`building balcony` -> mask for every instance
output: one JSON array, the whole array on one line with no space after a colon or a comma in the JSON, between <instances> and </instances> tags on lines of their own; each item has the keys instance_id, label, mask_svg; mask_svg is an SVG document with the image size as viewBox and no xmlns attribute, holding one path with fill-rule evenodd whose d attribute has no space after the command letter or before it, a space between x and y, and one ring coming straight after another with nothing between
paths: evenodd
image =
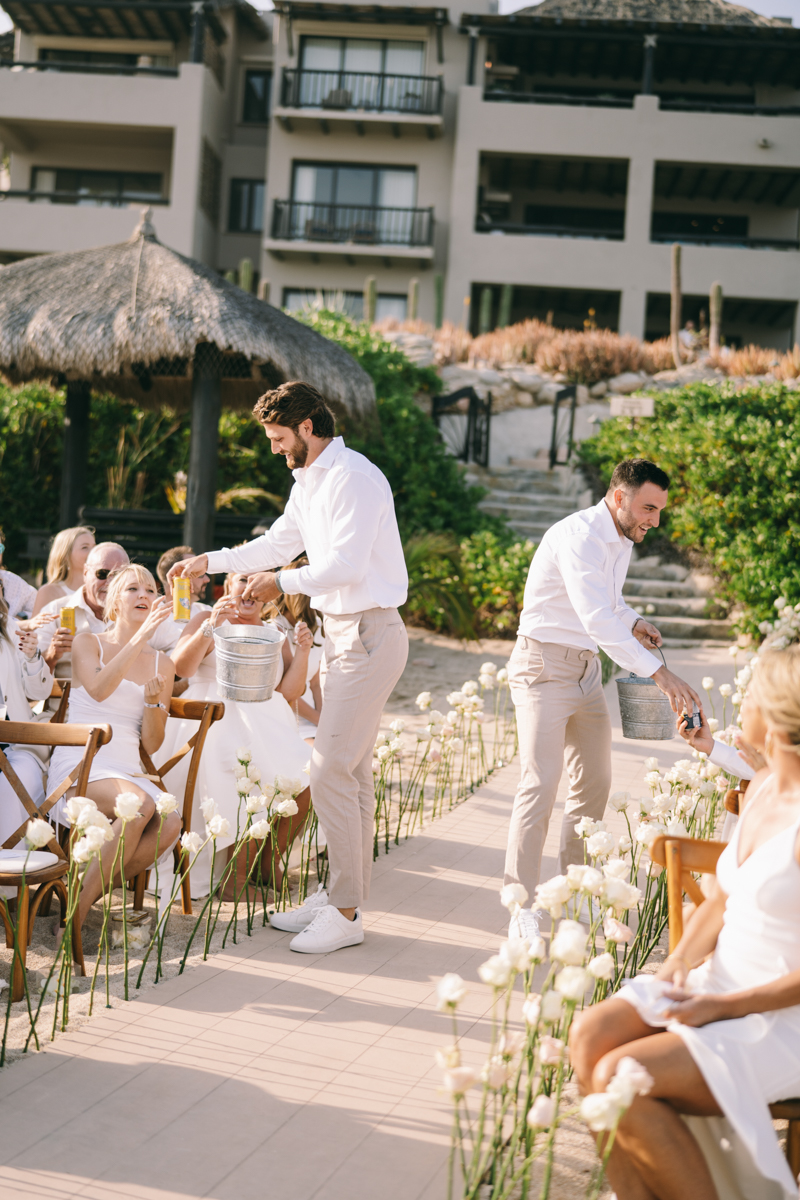
<instances>
[{"instance_id":1,"label":"building balcony","mask_svg":"<svg viewBox=\"0 0 800 1200\"><path fill-rule=\"evenodd\" d=\"M274 113L284 127L291 132L296 124L319 123L323 132L328 132L332 121L338 124L347 123L361 133L365 124L391 125L397 134L404 126L423 126L432 138L442 124L443 80L438 76L416 76L340 71L307 70L284 68L281 84L280 103Z\"/></svg>"},{"instance_id":2,"label":"building balcony","mask_svg":"<svg viewBox=\"0 0 800 1200\"><path fill-rule=\"evenodd\" d=\"M696 234L680 232L674 233L665 233L651 232L651 241L655 243L676 243L701 246L746 249L795 251L800 249L800 240L764 237L754 237L720 233L700 233Z\"/></svg>"},{"instance_id":3,"label":"building balcony","mask_svg":"<svg viewBox=\"0 0 800 1200\"><path fill-rule=\"evenodd\" d=\"M378 206L331 204L285 200L275 200L271 233L264 246L275 254L300 250L357 257L408 257L422 259L433 257L433 208L395 208Z\"/></svg>"},{"instance_id":4,"label":"building balcony","mask_svg":"<svg viewBox=\"0 0 800 1200\"><path fill-rule=\"evenodd\" d=\"M16 74L22 72L38 72L76 74L131 76L139 75L166 78L178 78L180 68L154 65L144 60L133 64L107 64L53 61L49 60L23 61L0 59L0 69L6 69Z\"/></svg>"}]
</instances>

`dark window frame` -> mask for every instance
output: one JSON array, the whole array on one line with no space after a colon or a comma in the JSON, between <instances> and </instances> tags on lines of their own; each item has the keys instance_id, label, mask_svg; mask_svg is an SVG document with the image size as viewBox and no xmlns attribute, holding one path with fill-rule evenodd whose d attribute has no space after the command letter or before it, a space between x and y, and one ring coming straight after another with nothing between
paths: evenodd
<instances>
[{"instance_id":1,"label":"dark window frame","mask_svg":"<svg viewBox=\"0 0 800 1200\"><path fill-rule=\"evenodd\" d=\"M93 193L80 191L82 177L116 177L117 186L106 190L119 196L118 204L121 206L129 203L131 198L141 199L142 204L153 198L164 199L164 176L162 172L131 171L116 169L78 168L35 165L31 169L31 192L37 192L37 177L39 172L54 173L56 178L54 191L74 194L76 205L82 201L86 204L91 202ZM126 179L130 182L137 177L158 181L158 197L155 188L138 188L131 186L126 187ZM105 200L98 202L104 206L115 206L114 200ZM54 202L69 204L72 200L66 196ZM62 177L72 175L76 177L73 185Z\"/></svg>"},{"instance_id":2,"label":"dark window frame","mask_svg":"<svg viewBox=\"0 0 800 1200\"><path fill-rule=\"evenodd\" d=\"M311 167L329 169L337 172L341 169L350 169L369 170L373 172L372 199L362 205L344 202L351 207L379 207L377 201L379 189L379 173L386 170L397 171L406 171L414 175L416 186L419 182L419 173L416 165L396 164L314 160L301 159L292 161L291 198L292 202L299 202L295 195L297 172L298 168ZM333 198L331 201L319 201L318 203L336 205L342 203L337 198L338 175L334 175ZM316 200L308 203L317 203Z\"/></svg>"},{"instance_id":3,"label":"dark window frame","mask_svg":"<svg viewBox=\"0 0 800 1200\"><path fill-rule=\"evenodd\" d=\"M241 116L241 123L248 125L268 125L271 118L271 97L274 72L272 67L249 67L244 70ZM249 80L254 76L266 78L265 92L261 111L256 115L248 115L248 107L251 97L248 90L249 86ZM255 104L261 103L258 97L252 97Z\"/></svg>"},{"instance_id":4,"label":"dark window frame","mask_svg":"<svg viewBox=\"0 0 800 1200\"><path fill-rule=\"evenodd\" d=\"M229 180L228 203L228 218L227 229L228 233L262 234L264 227L264 197L265 181L261 179L234 177ZM246 203L247 209L246 227L242 228L234 224L234 220L242 210L236 194L246 190L248 194ZM259 188L262 189L260 208L256 200ZM256 224L257 217L262 224Z\"/></svg>"},{"instance_id":5,"label":"dark window frame","mask_svg":"<svg viewBox=\"0 0 800 1200\"><path fill-rule=\"evenodd\" d=\"M411 42L418 43L422 49L422 62L419 77L424 77L427 45L427 40L422 38L392 38L332 36L324 34L302 35L298 62L300 70L315 70L315 68L309 68L304 65L305 48L310 37L317 41L322 40L339 43L339 67L332 69L332 73L337 70L341 73L345 72L344 63L345 47L346 41L367 41L379 43L381 47L381 67L379 71L374 73L381 75L386 74L386 62L387 48L390 43L403 42Z\"/></svg>"}]
</instances>

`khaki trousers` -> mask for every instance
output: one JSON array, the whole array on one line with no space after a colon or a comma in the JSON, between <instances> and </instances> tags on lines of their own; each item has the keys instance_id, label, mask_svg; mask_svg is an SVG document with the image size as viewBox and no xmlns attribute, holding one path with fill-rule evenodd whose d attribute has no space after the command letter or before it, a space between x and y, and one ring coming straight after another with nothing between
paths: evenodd
<instances>
[{"instance_id":1,"label":"khaki trousers","mask_svg":"<svg viewBox=\"0 0 800 1200\"><path fill-rule=\"evenodd\" d=\"M570 863L584 862L583 846L573 829L583 816L601 820L606 805L611 781L611 725L602 687L599 656L588 650L580 650L519 636L509 664L510 691L515 705L520 751L521 776L512 811L505 868L505 883L519 882L526 888L531 905L539 879L543 849L564 765L568 769L569 785L561 834L559 870L563 874Z\"/></svg>"},{"instance_id":2,"label":"khaki trousers","mask_svg":"<svg viewBox=\"0 0 800 1200\"><path fill-rule=\"evenodd\" d=\"M337 616L325 615L325 673L322 679L323 704L311 758L311 791L313 804L326 834L330 872L329 901L339 908L360 907L368 897L373 857L375 798L372 762L383 709L405 666L408 654L408 640L405 627L397 609L373 609L360 613Z\"/></svg>"}]
</instances>

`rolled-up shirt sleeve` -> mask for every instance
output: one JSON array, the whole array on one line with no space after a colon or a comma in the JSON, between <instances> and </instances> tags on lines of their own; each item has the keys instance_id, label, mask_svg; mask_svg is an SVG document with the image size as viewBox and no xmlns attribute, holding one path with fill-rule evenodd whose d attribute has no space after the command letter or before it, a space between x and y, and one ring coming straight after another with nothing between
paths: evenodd
<instances>
[{"instance_id":1,"label":"rolled-up shirt sleeve","mask_svg":"<svg viewBox=\"0 0 800 1200\"><path fill-rule=\"evenodd\" d=\"M328 519L330 524L331 536L326 552L315 560L313 564L281 573L281 585L287 594L315 595L346 587L363 579L368 570L385 503L383 495L375 482L365 475L353 472L344 477L332 498Z\"/></svg>"},{"instance_id":2,"label":"rolled-up shirt sleeve","mask_svg":"<svg viewBox=\"0 0 800 1200\"><path fill-rule=\"evenodd\" d=\"M212 551L207 554L209 573L234 572L249 574L274 568L290 562L304 550L303 538L297 523L291 493L284 512L275 522L266 533L240 547Z\"/></svg>"},{"instance_id":3,"label":"rolled-up shirt sleeve","mask_svg":"<svg viewBox=\"0 0 800 1200\"><path fill-rule=\"evenodd\" d=\"M708 760L729 774L741 779L749 780L753 778L756 772L744 759L738 750L720 741L714 739L712 751L708 755Z\"/></svg>"},{"instance_id":4,"label":"rolled-up shirt sleeve","mask_svg":"<svg viewBox=\"0 0 800 1200\"><path fill-rule=\"evenodd\" d=\"M557 549L557 560L570 601L588 635L622 668L643 677L651 677L663 664L639 643L630 631L626 616L632 612L631 627L637 615L625 605L623 614L613 607L604 582L606 554L604 543L594 537L572 537L565 540Z\"/></svg>"}]
</instances>

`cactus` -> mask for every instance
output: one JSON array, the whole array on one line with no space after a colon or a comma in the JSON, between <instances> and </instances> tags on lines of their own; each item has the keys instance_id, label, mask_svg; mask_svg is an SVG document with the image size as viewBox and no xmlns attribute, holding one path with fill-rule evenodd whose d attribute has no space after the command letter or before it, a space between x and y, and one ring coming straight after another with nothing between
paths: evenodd
<instances>
[{"instance_id":1,"label":"cactus","mask_svg":"<svg viewBox=\"0 0 800 1200\"><path fill-rule=\"evenodd\" d=\"M484 286L481 291L479 313L479 334L488 333L491 328L492 302L493 298L491 286Z\"/></svg>"},{"instance_id":2,"label":"cactus","mask_svg":"<svg viewBox=\"0 0 800 1200\"><path fill-rule=\"evenodd\" d=\"M370 326L375 322L377 294L376 289L376 277L372 276L365 277L363 292L363 318Z\"/></svg>"},{"instance_id":3,"label":"cactus","mask_svg":"<svg viewBox=\"0 0 800 1200\"><path fill-rule=\"evenodd\" d=\"M270 300L270 280L263 277L259 279L258 288L258 298L268 303Z\"/></svg>"},{"instance_id":4,"label":"cactus","mask_svg":"<svg viewBox=\"0 0 800 1200\"><path fill-rule=\"evenodd\" d=\"M226 271L224 277L226 281L233 284L237 284L236 270L231 269Z\"/></svg>"},{"instance_id":5,"label":"cactus","mask_svg":"<svg viewBox=\"0 0 800 1200\"><path fill-rule=\"evenodd\" d=\"M249 258L245 257L240 260L238 267L238 272L239 286L248 293L252 293L253 289L253 263Z\"/></svg>"},{"instance_id":6,"label":"cactus","mask_svg":"<svg viewBox=\"0 0 800 1200\"><path fill-rule=\"evenodd\" d=\"M508 326L510 322L513 293L513 286L510 284L503 284L501 291L497 325L498 328L504 328Z\"/></svg>"},{"instance_id":7,"label":"cactus","mask_svg":"<svg viewBox=\"0 0 800 1200\"><path fill-rule=\"evenodd\" d=\"M713 354L719 353L720 343L720 335L723 297L721 283L716 282L711 285L709 300L710 323L709 330L709 351Z\"/></svg>"},{"instance_id":8,"label":"cactus","mask_svg":"<svg viewBox=\"0 0 800 1200\"><path fill-rule=\"evenodd\" d=\"M435 317L434 324L437 329L442 327L444 316L444 279L442 273L437 273L434 277Z\"/></svg>"},{"instance_id":9,"label":"cactus","mask_svg":"<svg viewBox=\"0 0 800 1200\"><path fill-rule=\"evenodd\" d=\"M407 299L407 318L410 320L416 320L418 313L419 280L416 277L409 280Z\"/></svg>"},{"instance_id":10,"label":"cactus","mask_svg":"<svg viewBox=\"0 0 800 1200\"><path fill-rule=\"evenodd\" d=\"M672 245L671 264L671 294L670 327L671 346L675 368L680 368L682 361L680 351L679 333L681 321L682 295L681 286L681 245L676 243Z\"/></svg>"}]
</instances>

